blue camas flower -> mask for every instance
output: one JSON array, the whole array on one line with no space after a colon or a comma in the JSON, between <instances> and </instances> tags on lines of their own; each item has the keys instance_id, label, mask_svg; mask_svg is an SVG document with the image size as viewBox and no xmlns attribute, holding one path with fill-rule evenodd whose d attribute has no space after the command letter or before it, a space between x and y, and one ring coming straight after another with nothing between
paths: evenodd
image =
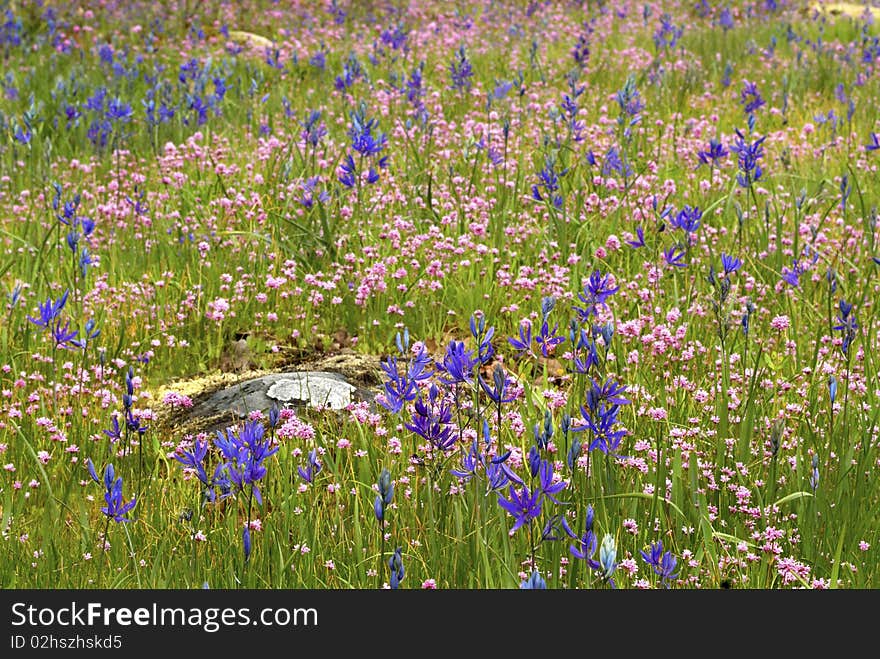
<instances>
[{"instance_id":1,"label":"blue camas flower","mask_svg":"<svg viewBox=\"0 0 880 659\"><path fill-rule=\"evenodd\" d=\"M520 589L547 589L547 583L537 570L533 570L531 574L528 578L520 583Z\"/></svg>"},{"instance_id":2,"label":"blue camas flower","mask_svg":"<svg viewBox=\"0 0 880 659\"><path fill-rule=\"evenodd\" d=\"M124 501L122 492L123 484L122 476L117 478L112 464L108 464L103 473L103 478L99 477L92 461L87 459L87 468L90 476L95 483L103 484L105 491L105 506L101 508L101 512L109 519L119 523L132 521L125 516L136 506L136 499L134 498L128 502Z\"/></svg>"},{"instance_id":3,"label":"blue camas flower","mask_svg":"<svg viewBox=\"0 0 880 659\"><path fill-rule=\"evenodd\" d=\"M614 587L612 576L618 565L616 561L616 542L614 538L611 534L606 533L600 546L599 555L600 572L603 579L609 582Z\"/></svg>"},{"instance_id":4,"label":"blue camas flower","mask_svg":"<svg viewBox=\"0 0 880 659\"><path fill-rule=\"evenodd\" d=\"M265 430L260 421L249 421L237 430L229 429L224 433L218 430L214 442L225 459L224 467L229 479L239 492L243 492L248 487L259 505L262 505L262 497L258 484L267 472L264 462L279 450L279 446L272 446L272 438L264 438Z\"/></svg>"},{"instance_id":5,"label":"blue camas flower","mask_svg":"<svg viewBox=\"0 0 880 659\"><path fill-rule=\"evenodd\" d=\"M306 483L311 484L314 478L321 470L323 465L317 458L317 450L314 448L310 450L305 468L300 465L297 469L299 475Z\"/></svg>"},{"instance_id":6,"label":"blue camas flower","mask_svg":"<svg viewBox=\"0 0 880 659\"><path fill-rule=\"evenodd\" d=\"M697 231L700 226L700 222L702 215L702 211L697 207L692 208L686 204L683 208L671 222L673 227L678 228L687 233L693 233Z\"/></svg>"},{"instance_id":7,"label":"blue camas flower","mask_svg":"<svg viewBox=\"0 0 880 659\"><path fill-rule=\"evenodd\" d=\"M752 142L747 141L744 135L737 128L736 133L737 137L735 143L730 150L738 154L738 164L740 171L737 180L740 186L746 188L761 179L763 174L759 161L763 156L763 146L766 136L760 138Z\"/></svg>"},{"instance_id":8,"label":"blue camas flower","mask_svg":"<svg viewBox=\"0 0 880 659\"><path fill-rule=\"evenodd\" d=\"M852 311L854 306L842 299L839 302L839 313L836 319L838 324L833 327L833 330L842 332L843 338L841 349L844 355L848 356L850 346L856 335L856 331L859 327L855 314Z\"/></svg>"},{"instance_id":9,"label":"blue camas flower","mask_svg":"<svg viewBox=\"0 0 880 659\"><path fill-rule=\"evenodd\" d=\"M59 316L67 301L69 296L69 290L65 290L65 292L57 301L53 301L51 297L48 297L45 303L38 305L40 317L36 318L28 316L28 320L39 327L49 328L53 321Z\"/></svg>"},{"instance_id":10,"label":"blue camas flower","mask_svg":"<svg viewBox=\"0 0 880 659\"><path fill-rule=\"evenodd\" d=\"M687 267L688 264L684 261L685 252L679 245L673 245L668 249L663 251L663 256L665 261L669 266L681 268Z\"/></svg>"},{"instance_id":11,"label":"blue camas flower","mask_svg":"<svg viewBox=\"0 0 880 659\"><path fill-rule=\"evenodd\" d=\"M451 429L452 417L452 410L450 404L440 399L439 392L436 386L432 385L427 403L420 399L416 401L412 423L405 424L405 427L429 442L434 449L444 452L454 449L456 438Z\"/></svg>"},{"instance_id":12,"label":"blue camas flower","mask_svg":"<svg viewBox=\"0 0 880 659\"><path fill-rule=\"evenodd\" d=\"M722 143L712 137L706 149L702 150L697 153L698 158L701 164L714 166L717 165L718 161L730 154L729 153Z\"/></svg>"},{"instance_id":13,"label":"blue camas flower","mask_svg":"<svg viewBox=\"0 0 880 659\"><path fill-rule=\"evenodd\" d=\"M513 485L509 485L509 500L498 494L498 504L515 518L515 525L509 530L511 535L520 528L540 516L541 512L542 493L540 489L530 490L526 485L522 485L519 493Z\"/></svg>"},{"instance_id":14,"label":"blue camas flower","mask_svg":"<svg viewBox=\"0 0 880 659\"><path fill-rule=\"evenodd\" d=\"M574 307L574 310L578 314L580 322L585 323L589 322L590 317L597 314L598 307L605 304L610 296L616 293L620 287L613 285L611 274L602 275L601 271L594 270L583 288L583 292L578 295L578 299L584 304L584 308Z\"/></svg>"},{"instance_id":15,"label":"blue camas flower","mask_svg":"<svg viewBox=\"0 0 880 659\"><path fill-rule=\"evenodd\" d=\"M743 107L746 114L751 114L767 103L761 96L754 82L745 81L740 94L740 103Z\"/></svg>"},{"instance_id":16,"label":"blue camas flower","mask_svg":"<svg viewBox=\"0 0 880 659\"><path fill-rule=\"evenodd\" d=\"M204 440L196 439L193 444L193 451L183 451L179 454L175 453L174 458L186 467L194 470L198 478L204 485L209 486L210 482L203 463L208 452L208 442ZM114 416L114 421L118 433L118 422Z\"/></svg>"},{"instance_id":17,"label":"blue camas flower","mask_svg":"<svg viewBox=\"0 0 880 659\"><path fill-rule=\"evenodd\" d=\"M451 386L460 383L472 383L475 368L480 361L473 357L473 351L466 351L464 341L452 341L448 346L442 362L437 365L438 370L446 374L446 377L440 377L439 380L446 385Z\"/></svg>"},{"instance_id":18,"label":"blue camas flower","mask_svg":"<svg viewBox=\"0 0 880 659\"><path fill-rule=\"evenodd\" d=\"M457 52L455 58L449 68L452 88L461 91L469 91L472 84L471 79L474 75L471 64L464 46L461 46Z\"/></svg>"},{"instance_id":19,"label":"blue camas flower","mask_svg":"<svg viewBox=\"0 0 880 659\"><path fill-rule=\"evenodd\" d=\"M626 241L626 244L635 249L645 247L645 240L644 231L640 225L636 229L636 239L634 240Z\"/></svg>"},{"instance_id":20,"label":"blue camas flower","mask_svg":"<svg viewBox=\"0 0 880 659\"><path fill-rule=\"evenodd\" d=\"M725 274L729 275L739 270L742 264L741 260L735 257L730 256L722 252L722 267Z\"/></svg>"},{"instance_id":21,"label":"blue camas flower","mask_svg":"<svg viewBox=\"0 0 880 659\"><path fill-rule=\"evenodd\" d=\"M389 560L390 580L390 585L391 589L398 589L400 584L405 576L405 572L402 560L402 548L397 547Z\"/></svg>"},{"instance_id":22,"label":"blue camas flower","mask_svg":"<svg viewBox=\"0 0 880 659\"><path fill-rule=\"evenodd\" d=\"M517 352L517 356L521 357L526 353L533 355L531 348L532 339L531 328L531 323L528 321L522 321L519 326L519 338L518 340L512 337L508 338L509 343Z\"/></svg>"},{"instance_id":23,"label":"blue camas flower","mask_svg":"<svg viewBox=\"0 0 880 659\"><path fill-rule=\"evenodd\" d=\"M377 482L379 493L376 497L374 503L374 512L377 519L380 523L384 521L386 509L392 502L394 490L394 485L391 480L390 472L385 468L383 468Z\"/></svg>"},{"instance_id":24,"label":"blue camas flower","mask_svg":"<svg viewBox=\"0 0 880 659\"><path fill-rule=\"evenodd\" d=\"M565 341L565 337L557 334L558 324L554 325L552 332L549 328L548 323L545 319L542 324L540 333L535 337L535 341L540 347L542 355L546 358L555 350L556 346Z\"/></svg>"},{"instance_id":25,"label":"blue camas flower","mask_svg":"<svg viewBox=\"0 0 880 659\"><path fill-rule=\"evenodd\" d=\"M663 548L662 540L651 544L649 551L639 551L644 561L653 568L654 572L661 578L661 583L667 588L669 588L669 581L678 575L674 571L677 565L677 560L673 554L669 551L664 552Z\"/></svg>"},{"instance_id":26,"label":"blue camas flower","mask_svg":"<svg viewBox=\"0 0 880 659\"><path fill-rule=\"evenodd\" d=\"M583 535L579 537L575 536L569 529L566 529L570 537L578 541L577 545L570 545L569 550L574 557L586 561L589 567L594 570L598 570L601 564L593 558L598 546L598 542L595 534L593 530L594 514L594 510L592 506L588 504L585 525L585 530Z\"/></svg>"}]
</instances>

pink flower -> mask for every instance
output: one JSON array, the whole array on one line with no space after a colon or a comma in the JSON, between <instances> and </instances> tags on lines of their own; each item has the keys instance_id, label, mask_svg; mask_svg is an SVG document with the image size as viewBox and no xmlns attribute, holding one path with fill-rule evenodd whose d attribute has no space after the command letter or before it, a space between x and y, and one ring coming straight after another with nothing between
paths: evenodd
<instances>
[{"instance_id":1,"label":"pink flower","mask_svg":"<svg viewBox=\"0 0 880 659\"><path fill-rule=\"evenodd\" d=\"M424 581L421 586L422 589L428 589L432 590L437 589L437 585L435 579L431 578Z\"/></svg>"},{"instance_id":2,"label":"pink flower","mask_svg":"<svg viewBox=\"0 0 880 659\"><path fill-rule=\"evenodd\" d=\"M787 330L790 326L790 321L788 316L782 315L778 315L772 319L771 324L771 328L778 331L783 331Z\"/></svg>"}]
</instances>

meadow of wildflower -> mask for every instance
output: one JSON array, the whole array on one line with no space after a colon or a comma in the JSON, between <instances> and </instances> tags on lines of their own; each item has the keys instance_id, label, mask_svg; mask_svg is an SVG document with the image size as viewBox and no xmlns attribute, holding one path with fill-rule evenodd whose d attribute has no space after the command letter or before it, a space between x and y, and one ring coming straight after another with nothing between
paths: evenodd
<instances>
[{"instance_id":1,"label":"meadow of wildflower","mask_svg":"<svg viewBox=\"0 0 880 659\"><path fill-rule=\"evenodd\" d=\"M418 1L68 2L25 0L0 3L0 510L0 588L800 589L872 588L880 579L877 319L880 116L880 8L841 12L794 0ZM219 431L180 426L174 414L198 401L184 383L225 370L231 345L244 345L249 373L292 370L318 355L342 353L376 356L375 400L356 401L343 410L272 407Z\"/></svg>"}]
</instances>

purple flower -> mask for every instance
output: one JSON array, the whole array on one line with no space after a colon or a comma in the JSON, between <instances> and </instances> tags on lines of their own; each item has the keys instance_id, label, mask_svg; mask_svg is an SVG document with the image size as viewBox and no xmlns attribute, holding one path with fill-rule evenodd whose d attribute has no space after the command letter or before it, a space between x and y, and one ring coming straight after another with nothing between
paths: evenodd
<instances>
[{"instance_id":1,"label":"purple flower","mask_svg":"<svg viewBox=\"0 0 880 659\"><path fill-rule=\"evenodd\" d=\"M555 503L560 505L560 501L553 496L557 494L567 487L567 483L562 481L553 484L553 478L554 472L553 465L547 460L543 460L540 465L538 472L540 487L540 493Z\"/></svg>"},{"instance_id":2,"label":"purple flower","mask_svg":"<svg viewBox=\"0 0 880 659\"><path fill-rule=\"evenodd\" d=\"M498 502L501 507L514 517L515 523L509 532L511 535L525 524L529 524L541 514L541 497L542 493L540 488L531 493L526 485L522 485L522 490L518 493L512 484L509 488L509 499L505 499L503 496L499 495Z\"/></svg>"},{"instance_id":3,"label":"purple flower","mask_svg":"<svg viewBox=\"0 0 880 659\"><path fill-rule=\"evenodd\" d=\"M309 451L306 468L300 467L297 468L298 473L305 482L311 484L314 478L322 469L322 465L317 456L317 452L314 448Z\"/></svg>"},{"instance_id":4,"label":"purple flower","mask_svg":"<svg viewBox=\"0 0 880 659\"><path fill-rule=\"evenodd\" d=\"M402 560L402 548L397 547L389 561L390 577L390 585L391 589L398 589L401 582L405 576L405 572Z\"/></svg>"},{"instance_id":5,"label":"purple flower","mask_svg":"<svg viewBox=\"0 0 880 659\"><path fill-rule=\"evenodd\" d=\"M664 258L667 264L673 267L687 267L688 264L683 261L685 254L684 250L679 247L674 245L667 250L662 251Z\"/></svg>"},{"instance_id":6,"label":"purple flower","mask_svg":"<svg viewBox=\"0 0 880 659\"><path fill-rule=\"evenodd\" d=\"M722 252L722 265L724 273L727 275L731 274L739 269L742 265L742 261L738 258L730 256Z\"/></svg>"},{"instance_id":7,"label":"purple flower","mask_svg":"<svg viewBox=\"0 0 880 659\"><path fill-rule=\"evenodd\" d=\"M493 381L494 387L491 387L478 375L479 382L481 387L491 401L498 405L511 402L515 400L515 396L506 396L505 393L510 385L514 382L506 377L504 370L500 363L496 363L493 369Z\"/></svg>"},{"instance_id":8,"label":"purple flower","mask_svg":"<svg viewBox=\"0 0 880 659\"><path fill-rule=\"evenodd\" d=\"M585 306L582 308L574 307L581 321L585 323L588 322L591 316L596 314L598 306L606 303L609 297L614 294L619 290L620 286L613 286L611 275L607 274L603 276L599 270L594 270L590 276L588 281L584 286L583 293L578 294L578 298Z\"/></svg>"},{"instance_id":9,"label":"purple flower","mask_svg":"<svg viewBox=\"0 0 880 659\"><path fill-rule=\"evenodd\" d=\"M637 240L627 241L626 244L633 248L637 248L644 247L645 243L644 232L641 226L638 226L636 229Z\"/></svg>"},{"instance_id":10,"label":"purple flower","mask_svg":"<svg viewBox=\"0 0 880 659\"><path fill-rule=\"evenodd\" d=\"M453 89L463 91L468 91L471 87L471 79L474 74L464 46L461 46L456 54L456 58L450 65L449 69Z\"/></svg>"},{"instance_id":11,"label":"purple flower","mask_svg":"<svg viewBox=\"0 0 880 659\"><path fill-rule=\"evenodd\" d=\"M46 303L38 305L39 311L39 318L28 316L29 321L41 327L49 328L51 323L57 318L67 302L69 295L69 290L65 290L65 293L58 300L53 302L51 297L47 298Z\"/></svg>"},{"instance_id":12,"label":"purple flower","mask_svg":"<svg viewBox=\"0 0 880 659\"><path fill-rule=\"evenodd\" d=\"M700 220L702 216L702 211L697 207L692 208L686 204L683 208L671 222L672 226L681 229L687 233L693 233L697 231L700 226Z\"/></svg>"},{"instance_id":13,"label":"purple flower","mask_svg":"<svg viewBox=\"0 0 880 659\"><path fill-rule=\"evenodd\" d=\"M442 363L438 364L438 369L448 375L444 378L439 378L441 382L447 385L452 385L460 383L469 383L473 382L473 372L480 360L473 357L473 351L466 351L464 341L452 341L448 346L445 354Z\"/></svg>"},{"instance_id":14,"label":"purple flower","mask_svg":"<svg viewBox=\"0 0 880 659\"><path fill-rule=\"evenodd\" d=\"M532 356L531 345L532 341L531 336L531 324L527 321L520 322L519 331L519 340L511 337L507 339L510 344L517 352L517 356L521 357L526 353Z\"/></svg>"},{"instance_id":15,"label":"purple flower","mask_svg":"<svg viewBox=\"0 0 880 659\"><path fill-rule=\"evenodd\" d=\"M758 91L755 83L747 81L744 84L740 94L740 104L744 106L744 110L746 114L751 114L761 107L766 103Z\"/></svg>"},{"instance_id":16,"label":"purple flower","mask_svg":"<svg viewBox=\"0 0 880 659\"><path fill-rule=\"evenodd\" d=\"M721 142L713 138L710 141L706 150L700 151L697 153L700 164L715 165L717 161L729 155L728 151Z\"/></svg>"},{"instance_id":17,"label":"purple flower","mask_svg":"<svg viewBox=\"0 0 880 659\"><path fill-rule=\"evenodd\" d=\"M793 287L799 287L799 276L805 272L804 267L799 263L798 259L794 259L791 268L783 267L781 275L784 281Z\"/></svg>"},{"instance_id":18,"label":"purple flower","mask_svg":"<svg viewBox=\"0 0 880 659\"><path fill-rule=\"evenodd\" d=\"M566 340L563 336L557 335L558 324L554 325L552 332L549 328L548 322L545 320L542 324L541 331L535 338L535 342L541 346L541 353L546 358L554 351L555 347Z\"/></svg>"},{"instance_id":19,"label":"purple flower","mask_svg":"<svg viewBox=\"0 0 880 659\"><path fill-rule=\"evenodd\" d=\"M428 405L420 399L415 402L415 411L412 422L404 426L427 441L436 449L444 452L454 448L456 439L451 427L452 419L452 411L449 404L441 402L436 408L436 413L433 408L439 395L437 388L432 386Z\"/></svg>"},{"instance_id":20,"label":"purple flower","mask_svg":"<svg viewBox=\"0 0 880 659\"><path fill-rule=\"evenodd\" d=\"M626 385L620 385L612 380L608 380L601 386L594 380L592 380L590 389L586 395L586 400L588 407L592 410L597 410L602 401L612 405L622 405L629 404L631 401L623 396L627 389Z\"/></svg>"},{"instance_id":21,"label":"purple flower","mask_svg":"<svg viewBox=\"0 0 880 659\"><path fill-rule=\"evenodd\" d=\"M586 561L589 567L594 570L598 570L600 566L599 562L592 558L598 547L598 542L593 529L594 510L591 505L588 505L584 534L579 538L575 536L569 531L569 535L578 541L577 545L570 545L569 550L574 557Z\"/></svg>"},{"instance_id":22,"label":"purple flower","mask_svg":"<svg viewBox=\"0 0 880 659\"><path fill-rule=\"evenodd\" d=\"M194 470L200 481L207 486L210 482L204 467L203 463L208 451L208 441L196 439L193 444L193 451L182 451L182 454L175 454L174 458L180 462L185 466ZM118 424L114 416L114 420L118 431Z\"/></svg>"},{"instance_id":23,"label":"purple flower","mask_svg":"<svg viewBox=\"0 0 880 659\"><path fill-rule=\"evenodd\" d=\"M743 134L737 128L736 132L737 138L730 150L738 154L738 165L741 173L737 177L738 182L741 187L748 187L753 183L761 179L763 173L758 161L763 157L763 149L762 145L767 136L760 138L752 142L747 142Z\"/></svg>"},{"instance_id":24,"label":"purple flower","mask_svg":"<svg viewBox=\"0 0 880 659\"><path fill-rule=\"evenodd\" d=\"M661 582L665 587L669 587L669 581L678 575L674 571L678 561L670 551L663 552L663 548L662 539L656 543L652 543L648 552L644 551L639 552L647 564L651 566L656 574L661 577Z\"/></svg>"}]
</instances>

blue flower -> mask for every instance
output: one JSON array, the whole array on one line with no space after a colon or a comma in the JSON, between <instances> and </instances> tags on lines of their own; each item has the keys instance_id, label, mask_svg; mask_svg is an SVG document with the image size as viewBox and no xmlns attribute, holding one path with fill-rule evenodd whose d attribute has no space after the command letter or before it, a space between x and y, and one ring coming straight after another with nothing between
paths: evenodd
<instances>
[{"instance_id":1,"label":"blue flower","mask_svg":"<svg viewBox=\"0 0 880 659\"><path fill-rule=\"evenodd\" d=\"M298 473L305 482L311 484L314 478L322 469L322 465L317 456L317 450L313 448L310 451L308 455L307 464L305 468L301 467L301 466L297 468Z\"/></svg>"},{"instance_id":2,"label":"blue flower","mask_svg":"<svg viewBox=\"0 0 880 659\"><path fill-rule=\"evenodd\" d=\"M740 94L740 104L744 106L744 110L746 114L751 114L767 103L761 96L755 83L746 81L744 84Z\"/></svg>"},{"instance_id":3,"label":"blue flower","mask_svg":"<svg viewBox=\"0 0 880 659\"><path fill-rule=\"evenodd\" d=\"M527 321L520 322L519 331L519 340L511 337L507 339L510 344L517 352L517 356L521 357L526 353L532 355L531 345L532 341L531 336L531 324Z\"/></svg>"},{"instance_id":4,"label":"blue flower","mask_svg":"<svg viewBox=\"0 0 880 659\"><path fill-rule=\"evenodd\" d=\"M47 298L46 303L38 305L39 311L39 318L28 316L29 321L41 327L49 328L51 323L59 316L61 311L64 307L68 299L69 294L69 290L65 290L65 293L57 301L53 301L51 297Z\"/></svg>"},{"instance_id":5,"label":"blue flower","mask_svg":"<svg viewBox=\"0 0 880 659\"><path fill-rule=\"evenodd\" d=\"M374 510L377 520L381 523L385 518L385 512L387 508L391 503L393 497L394 485L391 480L390 472L385 468L383 468L377 482L379 493L375 499L374 504Z\"/></svg>"},{"instance_id":6,"label":"blue flower","mask_svg":"<svg viewBox=\"0 0 880 659\"><path fill-rule=\"evenodd\" d=\"M583 289L583 293L578 294L578 298L585 305L583 308L573 307L578 314L581 322L587 323L591 316L596 314L599 305L606 304L608 298L619 290L620 286L613 286L612 282L612 278L610 274L603 275L599 270L594 270L591 274Z\"/></svg>"},{"instance_id":7,"label":"blue flower","mask_svg":"<svg viewBox=\"0 0 880 659\"><path fill-rule=\"evenodd\" d=\"M494 335L494 327L486 328L486 323L485 316L480 316L478 320L473 314L469 322L471 334L478 343L477 357L481 364L487 364L494 354L494 349L490 341Z\"/></svg>"},{"instance_id":8,"label":"blue flower","mask_svg":"<svg viewBox=\"0 0 880 659\"><path fill-rule=\"evenodd\" d=\"M683 34L683 28L672 23L672 18L668 13L664 13L661 17L661 24L653 36L653 40L657 50L674 48Z\"/></svg>"},{"instance_id":9,"label":"blue flower","mask_svg":"<svg viewBox=\"0 0 880 659\"><path fill-rule=\"evenodd\" d=\"M520 583L520 589L547 589L547 583L537 570L533 570L530 576L525 580Z\"/></svg>"},{"instance_id":10,"label":"blue flower","mask_svg":"<svg viewBox=\"0 0 880 659\"><path fill-rule=\"evenodd\" d=\"M535 341L541 348L542 355L546 358L554 351L555 347L566 340L563 336L557 335L558 324L554 325L554 329L550 330L546 319L542 324L540 333L535 337Z\"/></svg>"},{"instance_id":11,"label":"blue flower","mask_svg":"<svg viewBox=\"0 0 880 659\"><path fill-rule=\"evenodd\" d=\"M707 149L697 152L698 158L701 164L710 165L708 164L715 165L717 161L729 155L729 153L722 143L716 139L712 138L709 143Z\"/></svg>"},{"instance_id":12,"label":"blue flower","mask_svg":"<svg viewBox=\"0 0 880 659\"><path fill-rule=\"evenodd\" d=\"M175 454L174 458L180 462L186 467L193 469L201 482L207 486L210 484L203 462L208 452L208 445L207 441L196 439L193 444L193 451L182 451L181 454ZM118 431L118 423L114 416L114 421Z\"/></svg>"},{"instance_id":13,"label":"blue flower","mask_svg":"<svg viewBox=\"0 0 880 659\"><path fill-rule=\"evenodd\" d=\"M400 584L405 576L405 572L402 560L402 548L398 547L395 550L388 563L390 571L390 585L391 589L398 589Z\"/></svg>"},{"instance_id":14,"label":"blue flower","mask_svg":"<svg viewBox=\"0 0 880 659\"><path fill-rule=\"evenodd\" d=\"M722 265L724 273L727 275L731 274L739 269L742 265L742 261L738 258L730 256L722 252Z\"/></svg>"},{"instance_id":15,"label":"blue flower","mask_svg":"<svg viewBox=\"0 0 880 659\"><path fill-rule=\"evenodd\" d=\"M352 124L348 134L352 141L352 149L363 156L372 156L381 152L387 144L387 136L383 133L372 134L377 125L377 119L367 119L366 112L366 105L362 102L357 109L351 113Z\"/></svg>"},{"instance_id":16,"label":"blue flower","mask_svg":"<svg viewBox=\"0 0 880 659\"><path fill-rule=\"evenodd\" d=\"M347 154L343 160L339 167L341 173L337 177L340 182L346 187L350 188L356 186L357 176L357 167L351 155Z\"/></svg>"},{"instance_id":17,"label":"blue flower","mask_svg":"<svg viewBox=\"0 0 880 659\"><path fill-rule=\"evenodd\" d=\"M847 357L850 345L856 336L856 330L860 327L853 312L852 314L853 305L842 299L838 302L840 311L836 319L838 324L833 327L833 330L842 332L843 336L843 341L841 347L842 352Z\"/></svg>"},{"instance_id":18,"label":"blue flower","mask_svg":"<svg viewBox=\"0 0 880 659\"><path fill-rule=\"evenodd\" d=\"M507 390L514 382L507 378L503 368L500 363L496 363L493 369L493 381L494 387L491 387L478 375L479 382L481 387L491 401L498 405L505 403L513 402L515 399L515 395L505 396Z\"/></svg>"},{"instance_id":19,"label":"blue flower","mask_svg":"<svg viewBox=\"0 0 880 659\"><path fill-rule=\"evenodd\" d=\"M415 402L415 411L412 423L404 426L427 441L436 449L444 452L454 448L456 439L450 425L452 421L452 413L450 405L441 401L435 413L432 408L438 397L438 390L433 384L429 396L429 404L425 403L420 399Z\"/></svg>"},{"instance_id":20,"label":"blue flower","mask_svg":"<svg viewBox=\"0 0 880 659\"><path fill-rule=\"evenodd\" d=\"M738 165L741 172L736 179L741 187L748 187L753 183L761 179L763 173L759 161L763 156L763 149L762 145L767 136L760 138L752 142L747 142L744 135L737 128L736 133L737 137L735 143L730 150L738 154Z\"/></svg>"},{"instance_id":21,"label":"blue flower","mask_svg":"<svg viewBox=\"0 0 880 659\"><path fill-rule=\"evenodd\" d=\"M453 89L464 91L470 90L471 86L471 79L474 74L464 46L461 46L457 52L456 58L450 65L449 69Z\"/></svg>"},{"instance_id":22,"label":"blue flower","mask_svg":"<svg viewBox=\"0 0 880 659\"><path fill-rule=\"evenodd\" d=\"M77 346L76 337L80 333L76 330L69 330L70 325L69 321L63 325L63 327L60 320L56 320L55 324L51 328L52 337L55 343L55 348L67 347L68 342Z\"/></svg>"},{"instance_id":23,"label":"blue flower","mask_svg":"<svg viewBox=\"0 0 880 659\"><path fill-rule=\"evenodd\" d=\"M123 482L122 477L115 478L115 471L112 464L108 464L103 475L103 483L105 490L105 506L101 508L101 512L109 518L118 523L131 521L126 516L136 505L136 499L125 502L122 494ZM96 482L101 483L93 464L89 458L87 464L90 476Z\"/></svg>"},{"instance_id":24,"label":"blue flower","mask_svg":"<svg viewBox=\"0 0 880 659\"><path fill-rule=\"evenodd\" d=\"M538 488L532 493L526 485L522 485L522 490L518 493L512 484L509 488L509 499L505 499L503 496L499 495L498 502L501 507L514 517L515 523L509 533L512 534L524 525L530 522L541 515L541 498L542 492Z\"/></svg>"},{"instance_id":25,"label":"blue flower","mask_svg":"<svg viewBox=\"0 0 880 659\"><path fill-rule=\"evenodd\" d=\"M443 383L450 386L460 383L472 383L474 370L480 361L473 357L473 351L466 351L464 341L452 341L447 347L442 363L438 364L438 369L448 375L444 378L442 377L438 379Z\"/></svg>"},{"instance_id":26,"label":"blue flower","mask_svg":"<svg viewBox=\"0 0 880 659\"><path fill-rule=\"evenodd\" d=\"M794 287L799 286L799 276L805 272L805 268L799 263L798 259L794 259L791 268L783 267L781 274L784 281Z\"/></svg>"},{"instance_id":27,"label":"blue flower","mask_svg":"<svg viewBox=\"0 0 880 659\"><path fill-rule=\"evenodd\" d=\"M566 170L556 173L554 160L549 157L545 159L545 166L538 174L539 182L532 186L532 198L539 202L550 201L555 208L561 209L563 205L563 198L560 194L556 194L560 187L559 182L559 177L567 172ZM542 187L545 192L543 196L541 192Z\"/></svg>"},{"instance_id":28,"label":"blue flower","mask_svg":"<svg viewBox=\"0 0 880 659\"><path fill-rule=\"evenodd\" d=\"M874 151L880 149L880 141L877 134L871 131L870 136L871 142L865 146L866 151L871 152L869 151Z\"/></svg>"},{"instance_id":29,"label":"blue flower","mask_svg":"<svg viewBox=\"0 0 880 659\"><path fill-rule=\"evenodd\" d=\"M586 401L589 408L594 411L598 409L599 406L603 401L616 406L629 404L631 401L623 396L627 389L626 385L620 385L612 380L608 380L600 386L595 380L592 380L590 389L586 395Z\"/></svg>"},{"instance_id":30,"label":"blue flower","mask_svg":"<svg viewBox=\"0 0 880 659\"><path fill-rule=\"evenodd\" d=\"M685 253L679 246L675 245L666 250L663 251L663 256L667 264L674 267L681 267L679 268L687 267L687 263L683 261Z\"/></svg>"},{"instance_id":31,"label":"blue flower","mask_svg":"<svg viewBox=\"0 0 880 659\"><path fill-rule=\"evenodd\" d=\"M675 218L671 221L672 226L681 229L687 233L692 233L696 232L700 225L700 220L702 216L702 211L697 207L692 208L686 204Z\"/></svg>"},{"instance_id":32,"label":"blue flower","mask_svg":"<svg viewBox=\"0 0 880 659\"><path fill-rule=\"evenodd\" d=\"M226 460L224 467L230 482L241 492L250 485L252 493L258 504L262 505L262 496L257 483L264 477L267 472L264 462L279 450L279 446L272 446L272 438L264 438L265 429L259 421L248 421L239 430L227 429L226 434L218 430L214 442Z\"/></svg>"},{"instance_id":33,"label":"blue flower","mask_svg":"<svg viewBox=\"0 0 880 659\"><path fill-rule=\"evenodd\" d=\"M616 543L614 537L610 534L606 533L601 544L599 552L600 573L605 581L610 581L613 587L612 576L618 565L616 562Z\"/></svg>"},{"instance_id":34,"label":"blue flower","mask_svg":"<svg viewBox=\"0 0 880 659\"><path fill-rule=\"evenodd\" d=\"M553 496L557 494L567 487L567 482L561 481L553 484L553 479L554 471L553 466L549 461L545 460L540 463L538 472L540 485L540 493L555 503L560 505L560 501Z\"/></svg>"},{"instance_id":35,"label":"blue flower","mask_svg":"<svg viewBox=\"0 0 880 659\"><path fill-rule=\"evenodd\" d=\"M652 543L648 552L644 551L639 551L642 557L653 569L656 574L661 577L661 582L665 587L669 587L669 581L678 575L674 571L677 564L677 560L673 554L668 551L664 552L663 548L662 539L656 543Z\"/></svg>"},{"instance_id":36,"label":"blue flower","mask_svg":"<svg viewBox=\"0 0 880 659\"><path fill-rule=\"evenodd\" d=\"M598 543L597 539L593 530L594 511L591 505L588 505L585 526L585 533L579 538L568 530L570 537L578 541L577 545L570 545L569 550L574 557L586 561L589 567L594 570L598 570L600 566L599 562L592 558L597 549Z\"/></svg>"},{"instance_id":37,"label":"blue flower","mask_svg":"<svg viewBox=\"0 0 880 659\"><path fill-rule=\"evenodd\" d=\"M636 233L637 239L635 240L627 241L626 244L635 249L636 248L645 247L645 241L644 232L641 226L636 227Z\"/></svg>"}]
</instances>

